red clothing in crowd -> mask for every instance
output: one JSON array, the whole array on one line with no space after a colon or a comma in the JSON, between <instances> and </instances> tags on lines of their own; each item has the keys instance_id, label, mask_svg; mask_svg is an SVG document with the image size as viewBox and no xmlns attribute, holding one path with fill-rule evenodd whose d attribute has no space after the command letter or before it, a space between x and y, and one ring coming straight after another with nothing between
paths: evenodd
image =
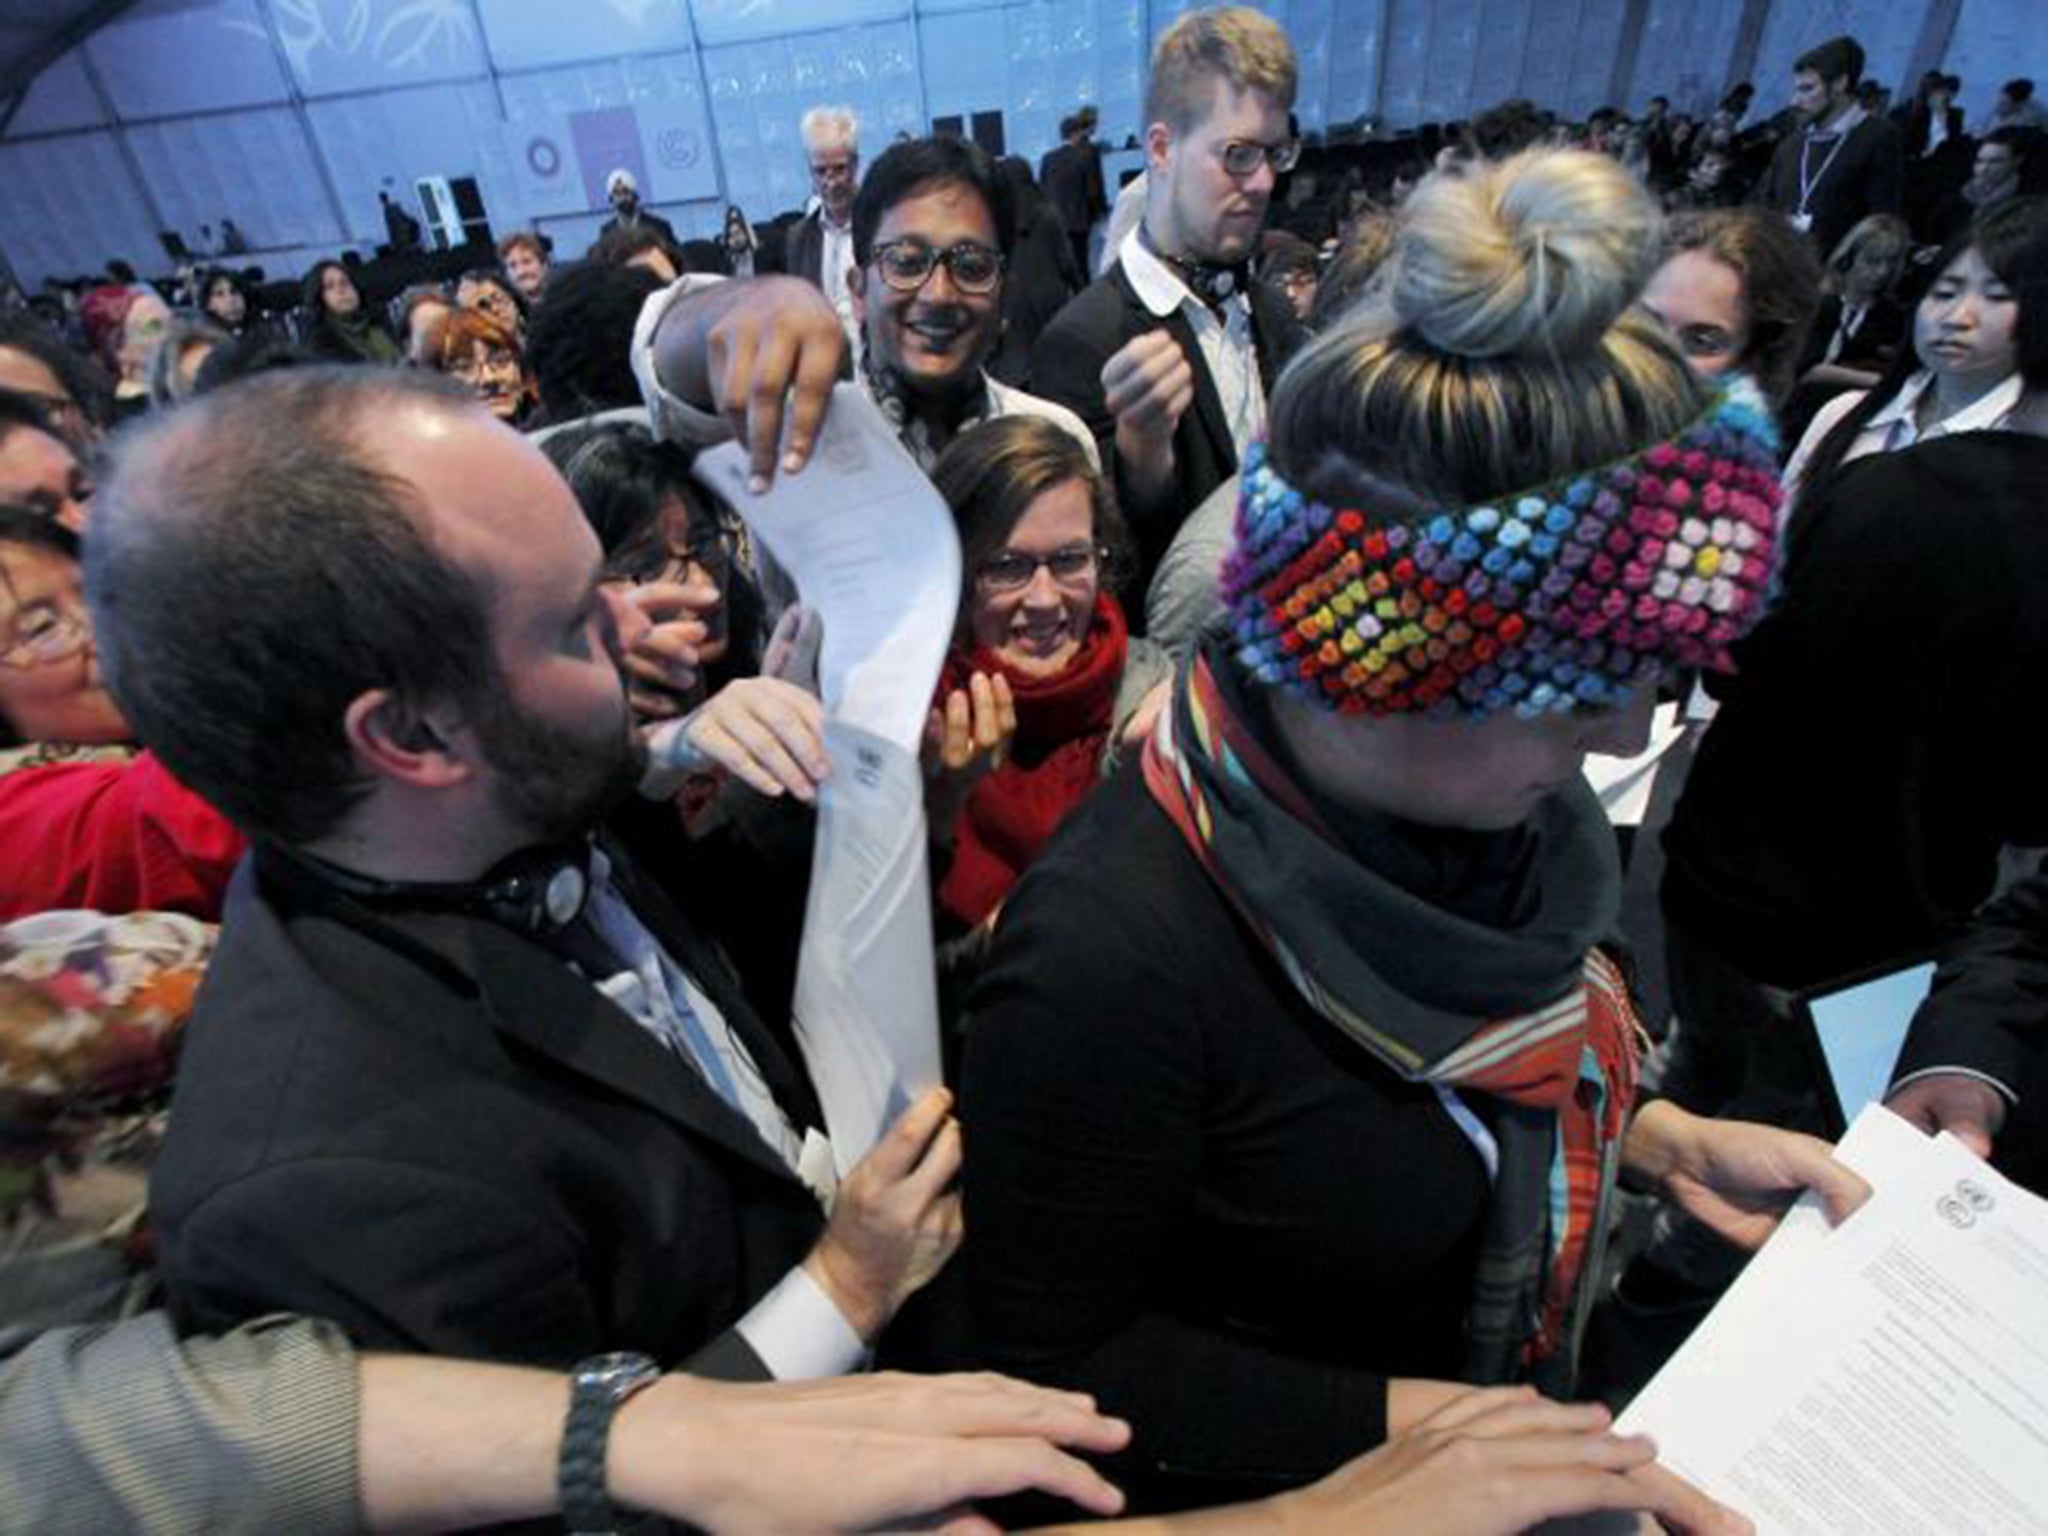
<instances>
[{"instance_id":1,"label":"red clothing in crowd","mask_svg":"<svg viewBox=\"0 0 2048 1536\"><path fill-rule=\"evenodd\" d=\"M1106 594L1099 597L1088 635L1068 665L1052 678L1021 673L984 648L951 655L941 678L940 695L964 687L973 671L1006 675L1013 691L1018 724L1006 763L990 772L973 788L955 826L955 852L937 891L940 907L965 926L972 927L994 912L1061 823L1099 781L1102 761L1128 656L1128 627L1119 605Z\"/></svg>"},{"instance_id":2,"label":"red clothing in crowd","mask_svg":"<svg viewBox=\"0 0 2048 1536\"><path fill-rule=\"evenodd\" d=\"M147 751L126 762L87 762L31 767L0 776L0 921L54 909L85 908L114 914L147 909L179 912L217 922L230 876L246 846L245 838L218 812L182 785Z\"/></svg>"}]
</instances>

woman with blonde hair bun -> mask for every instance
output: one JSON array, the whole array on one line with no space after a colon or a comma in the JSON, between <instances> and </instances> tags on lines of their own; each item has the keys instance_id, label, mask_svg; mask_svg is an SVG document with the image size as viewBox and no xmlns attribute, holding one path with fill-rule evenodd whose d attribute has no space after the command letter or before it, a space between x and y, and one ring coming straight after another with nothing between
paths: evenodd
<instances>
[{"instance_id":1,"label":"woman with blonde hair bun","mask_svg":"<svg viewBox=\"0 0 2048 1536\"><path fill-rule=\"evenodd\" d=\"M1388 278L1299 355L1276 386L1268 442L1247 455L1222 623L1206 632L1142 758L1079 809L1010 896L971 1009L963 1092L970 1283L990 1364L1094 1394L1136 1429L1115 1474L1141 1511L1307 1482L1478 1384L1524 1379L1568 1391L1616 1176L1665 1193L1739 1245L1755 1246L1773 1225L1769 1201L1810 1184L1843 1211L1861 1188L1816 1139L1635 1104L1640 1035L1620 972L1600 947L1615 929L1618 883L1613 835L1579 771L1585 754L1639 749L1658 679L1671 667L1716 667L1760 613L1775 563L1775 435L1755 389L1740 379L1710 393L1638 299L1659 231L1657 208L1611 159L1536 150L1421 186L1403 210ZM1653 1469L1639 1476L1642 1508L1697 1521L1697 1497Z\"/></svg>"}]
</instances>

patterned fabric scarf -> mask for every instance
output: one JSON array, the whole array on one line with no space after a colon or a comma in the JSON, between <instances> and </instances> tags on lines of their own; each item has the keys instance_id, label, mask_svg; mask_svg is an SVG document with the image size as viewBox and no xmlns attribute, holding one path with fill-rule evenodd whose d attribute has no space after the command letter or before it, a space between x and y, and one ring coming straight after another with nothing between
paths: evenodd
<instances>
[{"instance_id":1,"label":"patterned fabric scarf","mask_svg":"<svg viewBox=\"0 0 2048 1536\"><path fill-rule=\"evenodd\" d=\"M860 360L861 375L868 393L896 434L900 442L927 475L945 448L964 431L997 414L985 375L979 375L959 418L941 440L935 437L929 421L917 411L915 401L895 371L874 361L871 350L863 349Z\"/></svg>"},{"instance_id":2,"label":"patterned fabric scarf","mask_svg":"<svg viewBox=\"0 0 2048 1536\"><path fill-rule=\"evenodd\" d=\"M1507 931L1468 921L1409 894L1350 855L1288 772L1253 736L1220 631L1183 671L1142 761L1147 785L1210 875L1316 1012L1404 1080L1491 1097L1487 1121L1500 1154L1469 1321L1468 1379L1484 1385L1533 1375L1555 1390L1568 1385L1596 1262L1604 1193L1610 1187L1637 1082L1642 1036L1617 967L1594 946L1613 925L1618 888L1611 835L1589 790L1552 796L1538 813L1539 898L1531 919Z\"/></svg>"}]
</instances>

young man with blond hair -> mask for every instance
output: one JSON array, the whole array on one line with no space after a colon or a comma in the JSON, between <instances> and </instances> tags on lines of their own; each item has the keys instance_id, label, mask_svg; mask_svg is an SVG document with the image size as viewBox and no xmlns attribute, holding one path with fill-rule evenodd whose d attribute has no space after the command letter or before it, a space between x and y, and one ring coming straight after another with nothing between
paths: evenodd
<instances>
[{"instance_id":1,"label":"young man with blond hair","mask_svg":"<svg viewBox=\"0 0 2048 1536\"><path fill-rule=\"evenodd\" d=\"M1302 334L1285 298L1253 280L1250 267L1277 177L1293 167L1300 150L1288 123L1298 81L1293 50L1279 25L1248 7L1191 12L1166 30L1154 51L1145 105L1146 209L1141 225L1124 239L1109 270L1058 314L1033 347L1032 377L1039 392L1079 413L1096 434L1136 533L1146 576L1186 515L1236 470L1241 455L1264 425L1266 396L1275 374Z\"/></svg>"}]
</instances>

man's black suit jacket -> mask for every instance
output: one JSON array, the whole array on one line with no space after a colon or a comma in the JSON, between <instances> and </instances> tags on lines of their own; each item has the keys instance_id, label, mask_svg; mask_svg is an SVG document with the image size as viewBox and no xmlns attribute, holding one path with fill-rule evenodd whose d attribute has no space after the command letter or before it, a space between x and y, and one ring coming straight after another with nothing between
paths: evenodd
<instances>
[{"instance_id":1,"label":"man's black suit jacket","mask_svg":"<svg viewBox=\"0 0 2048 1536\"><path fill-rule=\"evenodd\" d=\"M670 248L681 249L672 225L665 219L642 208L637 217L638 225L651 229ZM598 236L599 241L623 225L621 218L615 214L600 226Z\"/></svg>"},{"instance_id":2,"label":"man's black suit jacket","mask_svg":"<svg viewBox=\"0 0 2048 1536\"><path fill-rule=\"evenodd\" d=\"M1163 327L1174 336L1191 362L1196 382L1195 402L1180 420L1174 435L1175 478L1166 496L1147 502L1134 496L1118 468L1119 498L1139 547L1142 580L1147 582L1181 522L1238 468L1236 449L1222 403L1190 323L1179 309L1163 319L1151 314L1137 294L1119 261L1061 309L1038 338L1031 355L1032 392L1073 409L1095 434L1104 465L1115 464L1115 421L1106 406L1100 373L1110 357L1142 332ZM1254 338L1262 386L1269 396L1277 374L1305 334L1283 295L1256 281L1250 288Z\"/></svg>"},{"instance_id":3,"label":"man's black suit jacket","mask_svg":"<svg viewBox=\"0 0 2048 1536\"><path fill-rule=\"evenodd\" d=\"M182 1328L215 1332L269 1311L292 1310L338 1320L363 1346L563 1366L598 1350L634 1349L705 1374L746 1379L767 1371L731 1325L800 1260L822 1227L820 1207L746 1121L697 1076L545 947L478 916L385 912L305 901L286 883L244 864L230 893L221 942L188 1034L169 1135L152 1180L152 1205L172 1308ZM715 952L689 936L660 897L620 881L637 911L740 1033L777 1096L801 1126L819 1118L800 1074L757 1023Z\"/></svg>"},{"instance_id":4,"label":"man's black suit jacket","mask_svg":"<svg viewBox=\"0 0 2048 1536\"><path fill-rule=\"evenodd\" d=\"M824 236L822 211L815 209L790 226L785 237L783 269L787 274L800 277L821 288Z\"/></svg>"}]
</instances>

